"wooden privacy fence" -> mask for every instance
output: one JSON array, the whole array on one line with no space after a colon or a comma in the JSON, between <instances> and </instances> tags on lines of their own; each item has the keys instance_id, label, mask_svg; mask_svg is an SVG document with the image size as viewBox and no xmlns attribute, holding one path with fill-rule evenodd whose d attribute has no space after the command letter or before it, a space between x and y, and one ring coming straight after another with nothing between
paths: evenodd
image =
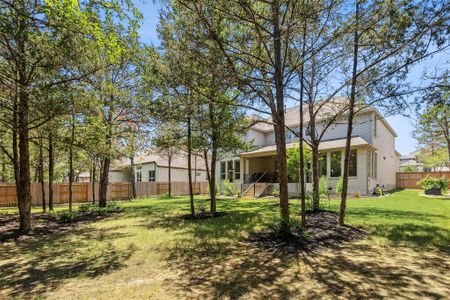
<instances>
[{"instance_id":1,"label":"wooden privacy fence","mask_svg":"<svg viewBox=\"0 0 450 300\"><path fill-rule=\"evenodd\" d=\"M136 194L141 197L145 196L160 195L168 192L168 183L152 182L136 182ZM92 183L85 182L83 183L73 183L72 190L73 203L93 202L93 190ZM127 182L115 182L108 185L107 200L123 199L127 199L131 198L132 192L131 183ZM17 206L17 201L16 188L15 184L10 184L0 183L0 207L12 207ZM68 203L69 199L69 183L58 183L53 185L53 204L59 204ZM31 189L32 205L42 205L42 191L41 184L37 183L31 183ZM185 182L172 182L172 193L175 195L189 195L189 185ZM198 182L193 184L194 194L206 194L208 190L207 182ZM99 198L99 186L95 183L95 198L97 203ZM44 185L46 201L48 204L48 184Z\"/></svg>"},{"instance_id":2,"label":"wooden privacy fence","mask_svg":"<svg viewBox=\"0 0 450 300\"><path fill-rule=\"evenodd\" d=\"M449 181L449 187L450 189L450 173L449 171L445 171L443 172L400 172L396 174L396 187L398 188L415 189L420 189L420 186L417 185L417 182L423 178L427 176L434 177L446 177Z\"/></svg>"}]
</instances>

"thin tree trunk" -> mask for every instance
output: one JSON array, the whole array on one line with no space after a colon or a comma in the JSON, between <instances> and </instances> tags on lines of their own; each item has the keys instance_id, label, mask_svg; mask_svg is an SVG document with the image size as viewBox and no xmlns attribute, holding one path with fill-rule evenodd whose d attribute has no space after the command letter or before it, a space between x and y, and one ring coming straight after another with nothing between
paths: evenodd
<instances>
[{"instance_id":1,"label":"thin tree trunk","mask_svg":"<svg viewBox=\"0 0 450 300\"><path fill-rule=\"evenodd\" d=\"M39 145L40 149L39 154L39 175L41 187L41 191L42 205L43 212L46 212L46 202L45 191L44 172L44 166L43 151L42 138Z\"/></svg>"},{"instance_id":2,"label":"thin tree trunk","mask_svg":"<svg viewBox=\"0 0 450 300\"><path fill-rule=\"evenodd\" d=\"M301 227L303 231L306 227L306 206L305 183L305 174L304 170L305 164L304 165L303 140L304 135L303 132L304 128L303 123L304 120L303 115L303 105L304 73L304 63L305 57L306 37L307 23L305 18L303 30L302 56L302 62L299 75L300 79L300 92L299 115L299 140L300 160L299 165L300 173L299 171L300 185L301 213Z\"/></svg>"},{"instance_id":3,"label":"thin tree trunk","mask_svg":"<svg viewBox=\"0 0 450 300\"><path fill-rule=\"evenodd\" d=\"M95 186L96 178L96 157L93 158L92 167L92 203L95 204L96 200L96 184Z\"/></svg>"},{"instance_id":4,"label":"thin tree trunk","mask_svg":"<svg viewBox=\"0 0 450 300\"><path fill-rule=\"evenodd\" d=\"M135 180L134 163L134 152L133 154L130 158L132 177L131 175L132 179L131 183L132 191L132 198L135 199L136 197L136 184Z\"/></svg>"},{"instance_id":5,"label":"thin tree trunk","mask_svg":"<svg viewBox=\"0 0 450 300\"><path fill-rule=\"evenodd\" d=\"M168 161L168 195L170 199L172 195L171 190L171 164L172 158L170 154Z\"/></svg>"},{"instance_id":6,"label":"thin tree trunk","mask_svg":"<svg viewBox=\"0 0 450 300\"><path fill-rule=\"evenodd\" d=\"M29 116L29 98L26 53L26 23L25 18L21 18L18 22L17 46L18 48L18 84L19 92L18 115L18 146L19 150L18 171L18 182L16 182L18 203L20 219L19 233L23 234L28 233L31 229L31 191L30 168L29 137L29 130L28 126Z\"/></svg>"},{"instance_id":7,"label":"thin tree trunk","mask_svg":"<svg viewBox=\"0 0 450 300\"><path fill-rule=\"evenodd\" d=\"M108 181L108 180L110 164L110 160L109 156L106 156L103 161L102 167L103 165L103 167L101 175L99 191L99 206L102 207L106 207L107 198L106 200L107 195Z\"/></svg>"},{"instance_id":8,"label":"thin tree trunk","mask_svg":"<svg viewBox=\"0 0 450 300\"><path fill-rule=\"evenodd\" d=\"M74 175L73 168L73 147L75 135L75 116L73 112L72 114L71 135L70 145L69 152L69 211L72 211L73 193L73 177L74 179L73 173Z\"/></svg>"},{"instance_id":9,"label":"thin tree trunk","mask_svg":"<svg viewBox=\"0 0 450 300\"><path fill-rule=\"evenodd\" d=\"M190 209L191 215L195 215L194 199L192 181L192 170L191 165L192 147L191 124L191 120L190 115L187 120L188 129L187 136L188 164L188 173L189 187L190 205Z\"/></svg>"},{"instance_id":10,"label":"thin tree trunk","mask_svg":"<svg viewBox=\"0 0 450 300\"><path fill-rule=\"evenodd\" d=\"M48 145L49 159L48 179L49 187L49 197L48 202L50 211L53 211L53 187L54 167L54 162L53 143L53 139L52 132L50 132L49 135Z\"/></svg>"},{"instance_id":11,"label":"thin tree trunk","mask_svg":"<svg viewBox=\"0 0 450 300\"><path fill-rule=\"evenodd\" d=\"M210 199L211 197L210 206L210 213L213 215L217 213L216 200L216 178L215 173L216 167L215 165L217 161L217 151L216 146L213 145L213 147L211 155L211 159L210 180Z\"/></svg>"},{"instance_id":12,"label":"thin tree trunk","mask_svg":"<svg viewBox=\"0 0 450 300\"><path fill-rule=\"evenodd\" d=\"M350 153L351 139L353 127L354 107L356 99L357 70L358 64L359 36L358 28L359 22L359 5L358 0L356 0L355 15L355 21L356 23L354 35L353 63L351 90L349 109L348 124L346 140L345 155L344 161L343 180L341 196L340 214L339 221L339 225L344 225L345 222L346 204L348 188L348 177L349 169Z\"/></svg>"},{"instance_id":13,"label":"thin tree trunk","mask_svg":"<svg viewBox=\"0 0 450 300\"><path fill-rule=\"evenodd\" d=\"M311 165L312 169L313 185L313 211L316 212L320 210L320 201L319 180L319 172L318 168L319 160L318 145L316 142L312 142L312 148L311 146L312 156L312 161Z\"/></svg>"},{"instance_id":14,"label":"thin tree trunk","mask_svg":"<svg viewBox=\"0 0 450 300\"><path fill-rule=\"evenodd\" d=\"M111 160L111 154L108 152L102 161L102 170L100 179L99 194L99 207L106 207L107 199L107 193L109 177L109 172ZM112 137L113 131L112 124L113 112L113 107L110 107L106 121L108 126L108 131L105 136L106 144L110 149L112 145Z\"/></svg>"},{"instance_id":15,"label":"thin tree trunk","mask_svg":"<svg viewBox=\"0 0 450 300\"><path fill-rule=\"evenodd\" d=\"M280 2L276 0L272 2L272 9L273 17L272 21L273 29L274 57L274 73L275 93L276 105L272 109L272 114L275 124L275 136L278 160L280 196L280 206L281 224L280 229L282 234L289 234L290 230L289 212L288 183L287 171L286 154L285 120L284 105L284 89L282 64L280 18Z\"/></svg>"}]
</instances>

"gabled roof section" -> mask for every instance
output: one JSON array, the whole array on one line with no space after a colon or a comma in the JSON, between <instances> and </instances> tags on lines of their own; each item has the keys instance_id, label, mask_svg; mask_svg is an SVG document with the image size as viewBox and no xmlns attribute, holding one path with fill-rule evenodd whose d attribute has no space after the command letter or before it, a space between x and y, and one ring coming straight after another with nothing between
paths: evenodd
<instances>
[{"instance_id":1,"label":"gabled roof section","mask_svg":"<svg viewBox=\"0 0 450 300\"><path fill-rule=\"evenodd\" d=\"M314 109L318 111L317 116L317 121L319 122L337 116L345 116L349 100L347 97L338 96L328 100L322 100L317 102ZM300 117L299 105L297 105L286 109L285 118L286 126L293 127L298 126ZM373 112L376 114L377 119L381 121L396 138L398 135L385 119L381 113L376 108L369 106L362 107L358 113ZM260 123L255 124L252 128L262 132L269 132L273 130L273 125L271 125L272 120L270 117L265 119L261 119ZM309 120L308 106L304 105L303 112L303 119L305 123L310 121Z\"/></svg>"}]
</instances>

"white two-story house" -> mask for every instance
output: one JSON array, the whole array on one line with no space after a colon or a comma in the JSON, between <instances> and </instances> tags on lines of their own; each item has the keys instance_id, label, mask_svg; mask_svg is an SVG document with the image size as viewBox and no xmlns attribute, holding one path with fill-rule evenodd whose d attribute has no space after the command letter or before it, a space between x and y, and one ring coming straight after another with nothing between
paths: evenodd
<instances>
[{"instance_id":1,"label":"white two-story house","mask_svg":"<svg viewBox=\"0 0 450 300\"><path fill-rule=\"evenodd\" d=\"M384 186L386 190L395 188L396 182L396 173L399 167L399 154L395 149L395 139L397 135L393 129L376 109L371 107L362 108L355 116L351 144L351 156L349 180L349 193L356 192L366 196L378 185ZM244 192L253 183L258 182L260 191L255 191L256 196L263 195L268 191L278 188L277 179L277 159L274 130L268 118L266 123L259 123L251 127L245 136L245 140L252 143L256 149L233 156L227 157L218 162L217 171L217 177L220 183L226 180L233 182L236 188ZM319 153L321 158L319 164L319 175L327 176L329 186L335 189L338 179L342 175L347 126L346 115L335 120L333 124L325 131L322 141L319 146ZM299 106L286 109L285 115L286 125L294 132L299 130ZM292 132L286 131L287 148L298 147L298 138ZM316 130L319 134L325 124L323 120L328 119L330 114L325 114L316 121ZM298 182L289 182L289 194L298 193L299 186ZM306 187L308 191L312 191L312 185L310 176L306 176ZM304 107L304 113L305 129L308 124L308 112ZM343 101L343 97L338 100Z\"/></svg>"}]
</instances>

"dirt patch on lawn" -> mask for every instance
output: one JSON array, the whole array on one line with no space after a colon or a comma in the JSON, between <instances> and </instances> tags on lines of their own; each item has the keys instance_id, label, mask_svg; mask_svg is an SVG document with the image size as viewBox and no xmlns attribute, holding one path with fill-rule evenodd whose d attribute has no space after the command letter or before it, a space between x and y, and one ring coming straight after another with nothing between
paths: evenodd
<instances>
[{"instance_id":1,"label":"dirt patch on lawn","mask_svg":"<svg viewBox=\"0 0 450 300\"><path fill-rule=\"evenodd\" d=\"M338 222L338 216L335 212L325 211L321 211L316 213L310 212L307 214L306 233L302 234L298 231L293 231L289 236L281 236L272 229L267 229L259 232L251 233L245 242L252 244L264 249L275 252L289 253L306 252L315 252L326 249L331 249L340 247L343 243L356 241L363 239L367 236L367 232L360 228L349 226L340 226Z\"/></svg>"},{"instance_id":2,"label":"dirt patch on lawn","mask_svg":"<svg viewBox=\"0 0 450 300\"><path fill-rule=\"evenodd\" d=\"M121 211L101 213L90 211L78 212L74 213L74 218L68 222L62 222L56 213L36 213L32 214L32 230L26 235L19 235L18 229L20 222L18 214L0 214L0 243L13 239L26 239L38 236L53 234L79 226L101 220L121 213Z\"/></svg>"}]
</instances>

